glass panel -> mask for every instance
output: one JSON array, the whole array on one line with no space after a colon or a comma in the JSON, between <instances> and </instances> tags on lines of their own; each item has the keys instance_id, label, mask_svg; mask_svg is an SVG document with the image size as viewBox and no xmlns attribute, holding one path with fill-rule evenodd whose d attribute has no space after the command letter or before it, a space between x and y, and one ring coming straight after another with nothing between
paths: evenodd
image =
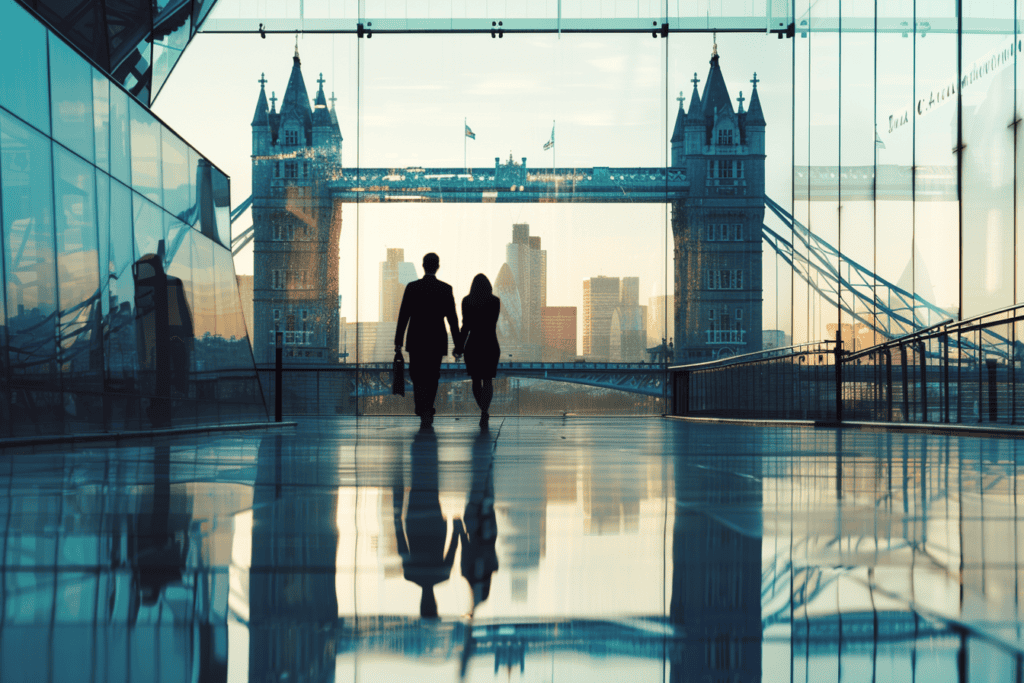
<instances>
[{"instance_id":1,"label":"glass panel","mask_svg":"<svg viewBox=\"0 0 1024 683\"><path fill-rule=\"evenodd\" d=\"M94 143L95 147L95 164L104 171L110 171L110 93L109 81L100 71L92 70Z\"/></svg>"},{"instance_id":2,"label":"glass panel","mask_svg":"<svg viewBox=\"0 0 1024 683\"><path fill-rule=\"evenodd\" d=\"M130 106L131 118L131 152L132 182L134 188L157 204L162 205L161 158L161 125L139 105L133 102Z\"/></svg>"},{"instance_id":3,"label":"glass panel","mask_svg":"<svg viewBox=\"0 0 1024 683\"><path fill-rule=\"evenodd\" d=\"M135 291L132 267L134 259L132 220L132 192L119 182L111 182L109 241L109 261L106 273L108 306L110 312L105 325L106 337L104 347L107 375L107 390L116 396L109 396L110 413L106 421L113 428L129 429L139 426L140 410L136 397L139 387L136 383L138 367L135 310Z\"/></svg>"},{"instance_id":4,"label":"glass panel","mask_svg":"<svg viewBox=\"0 0 1024 683\"><path fill-rule=\"evenodd\" d=\"M915 160L915 235L914 270L915 316L919 326L927 326L958 316L961 274L959 260L960 227L957 185L957 95L956 80L957 58L957 36L947 33L919 33L915 36L916 64L916 101L914 110ZM928 6L929 16L922 16L922 6L918 3L918 23L936 25L955 21L955 6Z\"/></svg>"},{"instance_id":5,"label":"glass panel","mask_svg":"<svg viewBox=\"0 0 1024 683\"><path fill-rule=\"evenodd\" d=\"M155 20L158 36L163 36L153 43L153 67L152 102L156 99L161 89L187 44L191 34L190 29L191 25L190 8L188 3L174 3L170 6L159 11Z\"/></svg>"},{"instance_id":6,"label":"glass panel","mask_svg":"<svg viewBox=\"0 0 1024 683\"><path fill-rule=\"evenodd\" d=\"M197 186L199 161L202 157L192 147L187 147L187 165L186 174L189 197L189 206L188 210L182 219L191 226L195 226L199 220L200 216L198 199L199 195Z\"/></svg>"},{"instance_id":7,"label":"glass panel","mask_svg":"<svg viewBox=\"0 0 1024 683\"><path fill-rule=\"evenodd\" d=\"M131 184L131 136L128 111L129 99L127 94L118 87L110 87L110 169L112 176L126 184Z\"/></svg>"},{"instance_id":8,"label":"glass panel","mask_svg":"<svg viewBox=\"0 0 1024 683\"><path fill-rule=\"evenodd\" d=\"M65 420L78 424L75 430L102 423L95 396L101 390L103 372L101 335L99 330L102 312L99 304L98 243L95 192L95 170L91 165L57 146L54 153L58 289L60 296L59 338L62 379L65 392Z\"/></svg>"},{"instance_id":9,"label":"glass panel","mask_svg":"<svg viewBox=\"0 0 1024 683\"><path fill-rule=\"evenodd\" d=\"M92 108L93 95L91 67L71 48L59 40L50 40L50 59L53 129L54 138L89 161L94 159L94 124Z\"/></svg>"},{"instance_id":10,"label":"glass panel","mask_svg":"<svg viewBox=\"0 0 1024 683\"><path fill-rule=\"evenodd\" d=\"M808 18L800 19L800 32L795 33L793 86L794 92L794 141L794 194L793 207L794 225L797 232L808 224L813 184L810 165L810 142L811 64L813 60L813 40L807 28ZM810 277L809 261L810 257L806 243L794 234L792 242L792 343L797 344L817 340L811 325L813 288L808 281ZM796 16L805 17L809 11L809 3L805 0L795 0Z\"/></svg>"},{"instance_id":11,"label":"glass panel","mask_svg":"<svg viewBox=\"0 0 1024 683\"><path fill-rule=\"evenodd\" d=\"M1014 208L1013 204L1014 172L1013 146L1014 96L1014 55L1011 50L1014 33L1014 4L1012 0L1001 0L979 7L969 4L964 7L965 21L975 16L995 20L988 22L989 30L984 33L964 33L961 44L962 75L963 149L961 160L963 236L962 315L966 318L1013 304Z\"/></svg>"},{"instance_id":12,"label":"glass panel","mask_svg":"<svg viewBox=\"0 0 1024 683\"><path fill-rule=\"evenodd\" d=\"M12 377L31 379L34 386L57 387L56 342L56 291L54 253L54 230L52 213L51 142L4 112L0 112L0 138L3 220L8 316L9 360ZM50 431L58 416L46 407L55 407L51 399L36 409L30 401L29 384L24 393L16 392L11 418L29 425L38 424L39 430Z\"/></svg>"},{"instance_id":13,"label":"glass panel","mask_svg":"<svg viewBox=\"0 0 1024 683\"><path fill-rule=\"evenodd\" d=\"M163 171L163 208L173 215L186 222L190 206L189 195L189 180L188 153L186 145L176 136L166 130L162 137L163 153L162 157Z\"/></svg>"},{"instance_id":14,"label":"glass panel","mask_svg":"<svg viewBox=\"0 0 1024 683\"><path fill-rule=\"evenodd\" d=\"M809 111L810 123L809 164L812 181L808 210L808 224L809 236L808 255L813 265L809 278L813 291L808 334L812 340L835 339L839 319L838 302L842 288L834 276L840 266L838 258L831 254L828 245L841 252L846 242L840 231L839 195L840 183L840 118L839 79L840 49L839 34L828 29L838 24L838 2L816 2L808 13L812 30L809 34L810 51Z\"/></svg>"},{"instance_id":15,"label":"glass panel","mask_svg":"<svg viewBox=\"0 0 1024 683\"><path fill-rule=\"evenodd\" d=\"M230 185L229 180L219 169L211 168L212 174L212 191L213 207L216 229L214 239L223 246L230 247L231 240L230 205Z\"/></svg>"},{"instance_id":16,"label":"glass panel","mask_svg":"<svg viewBox=\"0 0 1024 683\"><path fill-rule=\"evenodd\" d=\"M838 206L834 206L840 222L842 262L839 273L846 283L841 291L842 309L842 335L845 351L856 351L882 341L874 330L876 318L874 265L875 261L874 188L875 126L874 34L847 31L840 36L840 73L835 78L841 89L841 101L833 103L841 116L839 142L841 155L836 182ZM843 20L873 19L873 9L845 4Z\"/></svg>"},{"instance_id":17,"label":"glass panel","mask_svg":"<svg viewBox=\"0 0 1024 683\"><path fill-rule=\"evenodd\" d=\"M12 0L0 0L0 105L46 133L50 130L49 78L47 68L47 33L43 26Z\"/></svg>"},{"instance_id":18,"label":"glass panel","mask_svg":"<svg viewBox=\"0 0 1024 683\"><path fill-rule=\"evenodd\" d=\"M914 229L913 177L914 149L913 129L910 117L914 107L914 33L883 32L878 34L876 59L878 66L876 85L878 142L876 158L876 257L875 272L878 277L876 288L879 316L877 327L888 339L908 333L914 329L912 300L914 284L913 261ZM899 0L879 6L879 22L897 19L902 20L913 15L913 1Z\"/></svg>"},{"instance_id":19,"label":"glass panel","mask_svg":"<svg viewBox=\"0 0 1024 683\"><path fill-rule=\"evenodd\" d=\"M209 341L217 335L215 277L212 251L215 247L209 240L198 238L192 240L193 294L192 309L197 350L196 370L200 375L216 369L217 365L215 359L208 359L204 351Z\"/></svg>"},{"instance_id":20,"label":"glass panel","mask_svg":"<svg viewBox=\"0 0 1024 683\"><path fill-rule=\"evenodd\" d=\"M194 384L197 351L193 320L193 291L192 240L197 236L188 226L164 213L168 223L165 260L167 275L167 320L169 339L168 352L170 396L173 400L173 421L175 425L194 424L197 418L197 388Z\"/></svg>"},{"instance_id":21,"label":"glass panel","mask_svg":"<svg viewBox=\"0 0 1024 683\"><path fill-rule=\"evenodd\" d=\"M137 260L148 254L156 254L163 249L164 230L163 213L158 207L137 194L133 193L132 198L134 210L135 259Z\"/></svg>"}]
</instances>

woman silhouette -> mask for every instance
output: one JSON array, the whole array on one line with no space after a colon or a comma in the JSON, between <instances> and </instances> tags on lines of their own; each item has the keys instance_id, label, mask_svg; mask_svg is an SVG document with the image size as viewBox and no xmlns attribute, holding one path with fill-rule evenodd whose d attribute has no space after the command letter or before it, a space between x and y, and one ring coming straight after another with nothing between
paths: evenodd
<instances>
[{"instance_id":1,"label":"woman silhouette","mask_svg":"<svg viewBox=\"0 0 1024 683\"><path fill-rule=\"evenodd\" d=\"M488 411L493 394L492 380L496 375L497 364L500 356L500 347L497 340L496 327L500 311L500 299L492 294L492 285L484 274L474 276L469 295L462 299L462 324L463 344L467 371L472 379L472 389L474 397L481 410L480 427L487 427L489 415Z\"/></svg>"}]
</instances>

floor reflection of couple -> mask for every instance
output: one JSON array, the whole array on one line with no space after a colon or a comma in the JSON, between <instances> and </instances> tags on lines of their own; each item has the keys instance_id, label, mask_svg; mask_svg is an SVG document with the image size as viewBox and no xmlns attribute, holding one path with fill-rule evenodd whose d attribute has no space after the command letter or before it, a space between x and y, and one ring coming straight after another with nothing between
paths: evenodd
<instances>
[{"instance_id":1,"label":"floor reflection of couple","mask_svg":"<svg viewBox=\"0 0 1024 683\"><path fill-rule=\"evenodd\" d=\"M438 495L438 445L435 433L425 429L415 436L411 450L411 485L408 497L408 508L404 525L401 516L404 503L404 487L398 482L394 487L394 516L395 530L405 578L421 587L420 615L425 618L435 618L439 615L433 588L450 577L458 544L462 542L461 573L469 583L473 596L471 614L489 595L492 574L499 567L495 547L497 531L494 507L493 464L493 441L488 431L482 431L475 440L472 449L473 480L463 518L453 520L454 530L446 550L448 524L441 510Z\"/></svg>"}]
</instances>

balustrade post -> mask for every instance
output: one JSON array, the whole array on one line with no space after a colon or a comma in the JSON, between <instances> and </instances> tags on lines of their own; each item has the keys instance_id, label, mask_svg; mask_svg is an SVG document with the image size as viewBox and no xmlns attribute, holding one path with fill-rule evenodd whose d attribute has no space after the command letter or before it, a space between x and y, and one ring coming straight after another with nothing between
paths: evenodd
<instances>
[{"instance_id":1,"label":"balustrade post","mask_svg":"<svg viewBox=\"0 0 1024 683\"><path fill-rule=\"evenodd\" d=\"M927 363L925 351L926 347L926 341L919 342L920 362L920 375L922 422L928 422L928 403L926 373Z\"/></svg>"},{"instance_id":2,"label":"balustrade post","mask_svg":"<svg viewBox=\"0 0 1024 683\"><path fill-rule=\"evenodd\" d=\"M884 350L886 366L886 421L892 422L893 416L893 404L892 381L892 358L891 349L887 347Z\"/></svg>"},{"instance_id":3,"label":"balustrade post","mask_svg":"<svg viewBox=\"0 0 1024 683\"><path fill-rule=\"evenodd\" d=\"M835 412L837 422L842 422L843 418L843 396L842 394L843 388L842 358L843 354L841 331L837 330L836 334L835 363L835 375L836 395Z\"/></svg>"},{"instance_id":4,"label":"balustrade post","mask_svg":"<svg viewBox=\"0 0 1024 683\"><path fill-rule=\"evenodd\" d=\"M275 361L275 422L282 422L282 409L283 403L282 399L283 391L282 381L283 377L283 334L279 330L276 334Z\"/></svg>"},{"instance_id":5,"label":"balustrade post","mask_svg":"<svg viewBox=\"0 0 1024 683\"><path fill-rule=\"evenodd\" d=\"M950 421L950 395L949 372L949 335L944 333L942 337L943 351L943 382L944 404L944 422L948 424Z\"/></svg>"},{"instance_id":6,"label":"balustrade post","mask_svg":"<svg viewBox=\"0 0 1024 683\"><path fill-rule=\"evenodd\" d=\"M909 418L908 365L906 347L902 344L899 344L901 365L902 389L902 399L903 421L909 423Z\"/></svg>"}]
</instances>

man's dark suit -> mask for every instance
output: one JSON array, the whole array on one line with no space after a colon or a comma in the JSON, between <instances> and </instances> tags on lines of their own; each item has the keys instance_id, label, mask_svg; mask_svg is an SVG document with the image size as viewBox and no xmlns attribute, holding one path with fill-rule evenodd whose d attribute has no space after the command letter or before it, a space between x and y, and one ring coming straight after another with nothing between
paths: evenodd
<instances>
[{"instance_id":1,"label":"man's dark suit","mask_svg":"<svg viewBox=\"0 0 1024 683\"><path fill-rule=\"evenodd\" d=\"M447 318L455 345L454 354L462 355L461 340L452 287L430 274L425 274L423 278L406 285L400 308L395 339L396 348L402 346L407 326L409 331L404 345L409 355L409 374L413 383L416 414L428 421L432 420L434 402L438 387L441 360L448 352L447 334L444 323Z\"/></svg>"}]
</instances>

